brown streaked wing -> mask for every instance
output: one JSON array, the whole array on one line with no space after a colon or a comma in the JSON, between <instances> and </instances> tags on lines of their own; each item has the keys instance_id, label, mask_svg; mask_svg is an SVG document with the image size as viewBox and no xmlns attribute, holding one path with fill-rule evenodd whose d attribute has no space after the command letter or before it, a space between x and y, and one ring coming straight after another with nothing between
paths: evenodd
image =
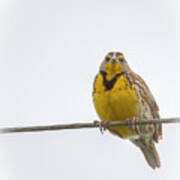
<instances>
[{"instance_id":1,"label":"brown streaked wing","mask_svg":"<svg viewBox=\"0 0 180 180\"><path fill-rule=\"evenodd\" d=\"M158 119L160 118L159 113L159 108L149 88L145 82L140 76L133 72L128 72L127 75L127 77L131 83L135 84L141 88L144 93L142 93L146 96L148 96L148 98L146 98L146 100L150 108L154 119ZM155 138L153 139L157 142L159 141L157 140L162 138L162 125L160 124L158 124L154 127L156 127L155 133L153 138Z\"/></svg>"}]
</instances>

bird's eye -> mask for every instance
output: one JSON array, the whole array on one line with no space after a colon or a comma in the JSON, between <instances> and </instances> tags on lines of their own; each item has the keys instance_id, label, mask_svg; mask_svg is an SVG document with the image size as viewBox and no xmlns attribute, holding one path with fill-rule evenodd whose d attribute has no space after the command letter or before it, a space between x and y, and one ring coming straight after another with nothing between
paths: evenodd
<instances>
[{"instance_id":1,"label":"bird's eye","mask_svg":"<svg viewBox=\"0 0 180 180\"><path fill-rule=\"evenodd\" d=\"M120 55L122 56L118 56L118 60L121 62L125 61L124 60L124 56Z\"/></svg>"},{"instance_id":2,"label":"bird's eye","mask_svg":"<svg viewBox=\"0 0 180 180\"><path fill-rule=\"evenodd\" d=\"M111 57L110 56L106 56L105 59L107 62L110 61Z\"/></svg>"}]
</instances>

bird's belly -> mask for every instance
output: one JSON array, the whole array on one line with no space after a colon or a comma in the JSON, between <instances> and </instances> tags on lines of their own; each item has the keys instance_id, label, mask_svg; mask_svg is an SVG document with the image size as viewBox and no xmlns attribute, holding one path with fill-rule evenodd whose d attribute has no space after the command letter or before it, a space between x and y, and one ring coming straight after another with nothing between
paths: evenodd
<instances>
[{"instance_id":1,"label":"bird's belly","mask_svg":"<svg viewBox=\"0 0 180 180\"><path fill-rule=\"evenodd\" d=\"M97 113L103 121L121 121L129 119L131 119L137 115L137 99L136 95L135 90L131 89L119 90L120 89L116 90L105 91L102 93L95 93L94 96L94 101ZM111 127L110 130L111 131L119 135L124 138L130 137L136 135L126 126L120 126L118 127Z\"/></svg>"}]
</instances>

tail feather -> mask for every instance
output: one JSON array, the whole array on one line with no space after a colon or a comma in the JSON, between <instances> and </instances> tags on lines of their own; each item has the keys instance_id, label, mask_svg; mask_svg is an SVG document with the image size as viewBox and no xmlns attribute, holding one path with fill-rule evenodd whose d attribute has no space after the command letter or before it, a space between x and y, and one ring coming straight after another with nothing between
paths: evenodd
<instances>
[{"instance_id":1,"label":"tail feather","mask_svg":"<svg viewBox=\"0 0 180 180\"><path fill-rule=\"evenodd\" d=\"M141 139L132 140L133 143L140 148L140 149L144 155L145 158L147 162L153 169L158 168L161 166L160 159L154 143L153 140L148 140L148 142L146 138L139 138Z\"/></svg>"}]
</instances>

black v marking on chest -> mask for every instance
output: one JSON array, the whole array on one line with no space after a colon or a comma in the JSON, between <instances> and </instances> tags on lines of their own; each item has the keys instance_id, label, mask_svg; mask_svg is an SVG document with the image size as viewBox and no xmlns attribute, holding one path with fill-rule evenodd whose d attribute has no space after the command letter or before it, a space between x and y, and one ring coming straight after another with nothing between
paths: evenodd
<instances>
[{"instance_id":1,"label":"black v marking on chest","mask_svg":"<svg viewBox=\"0 0 180 180\"><path fill-rule=\"evenodd\" d=\"M116 75L112 80L108 81L106 78L107 73L104 71L100 71L101 75L102 73L103 79L103 83L106 88L106 90L111 90L114 86L114 85L116 82L118 78L119 77L124 74L126 73L124 72L123 72L116 74Z\"/></svg>"}]
</instances>

